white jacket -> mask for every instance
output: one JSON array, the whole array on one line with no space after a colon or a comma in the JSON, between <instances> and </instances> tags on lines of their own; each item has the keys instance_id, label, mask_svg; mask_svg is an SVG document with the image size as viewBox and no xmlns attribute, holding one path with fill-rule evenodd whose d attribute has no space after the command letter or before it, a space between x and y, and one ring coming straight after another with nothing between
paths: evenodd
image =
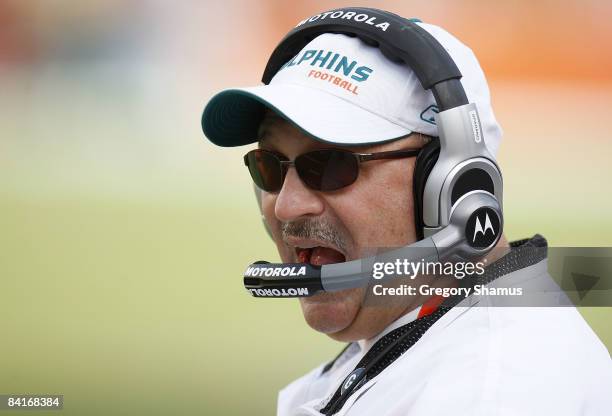
<instances>
[{"instance_id":1,"label":"white jacket","mask_svg":"<svg viewBox=\"0 0 612 416\"><path fill-rule=\"evenodd\" d=\"M351 395L337 415L383 415L387 416L422 415L433 416L462 415L503 416L582 415L597 416L612 415L612 363L608 351L574 307L484 307L478 305L469 307L455 307L439 319L416 344L377 376L369 380ZM322 374L324 364L290 384L279 393L277 415L321 415L320 409L377 339L390 331L415 319L417 310L399 319L373 340L354 343L345 351L328 371ZM522 279L548 277L545 260L514 272Z\"/></svg>"}]
</instances>

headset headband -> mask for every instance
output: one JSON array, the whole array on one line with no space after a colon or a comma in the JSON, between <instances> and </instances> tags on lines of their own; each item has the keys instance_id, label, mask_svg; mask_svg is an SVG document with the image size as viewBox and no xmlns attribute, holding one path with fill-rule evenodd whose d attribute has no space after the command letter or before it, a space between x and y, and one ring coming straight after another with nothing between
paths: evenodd
<instances>
[{"instance_id":1,"label":"headset headband","mask_svg":"<svg viewBox=\"0 0 612 416\"><path fill-rule=\"evenodd\" d=\"M395 62L402 62L410 67L426 90L431 89L440 111L463 105L468 103L465 92L459 80L462 76L454 61L442 45L425 30L412 21L388 12L370 8L360 8L353 7L333 10L313 16L301 22L284 37L273 52L266 66L262 79L263 83L268 84L280 68L297 54L311 40L324 33L339 33L358 37L367 44L379 48L385 57Z\"/></svg>"}]
</instances>

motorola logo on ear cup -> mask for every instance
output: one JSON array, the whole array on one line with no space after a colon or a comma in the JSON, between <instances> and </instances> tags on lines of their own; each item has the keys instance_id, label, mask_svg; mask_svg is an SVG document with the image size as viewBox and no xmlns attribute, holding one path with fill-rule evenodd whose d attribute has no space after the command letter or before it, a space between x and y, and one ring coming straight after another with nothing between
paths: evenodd
<instances>
[{"instance_id":1,"label":"motorola logo on ear cup","mask_svg":"<svg viewBox=\"0 0 612 416\"><path fill-rule=\"evenodd\" d=\"M499 214L495 210L487 207L482 207L473 212L468 220L465 231L467 241L470 246L479 249L487 248L496 243L500 236L501 231Z\"/></svg>"}]
</instances>

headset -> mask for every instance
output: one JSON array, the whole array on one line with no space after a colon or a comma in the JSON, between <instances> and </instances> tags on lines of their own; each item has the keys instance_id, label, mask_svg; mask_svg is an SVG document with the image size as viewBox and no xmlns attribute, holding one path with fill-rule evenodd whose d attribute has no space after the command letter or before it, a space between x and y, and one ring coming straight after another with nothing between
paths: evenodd
<instances>
[{"instance_id":1,"label":"headset","mask_svg":"<svg viewBox=\"0 0 612 416\"><path fill-rule=\"evenodd\" d=\"M303 21L283 38L270 57L262 78L263 84L269 84L276 72L314 38L324 33L338 33L359 38L367 44L378 48L388 60L408 65L414 72L424 89L432 91L439 112L435 116L439 137L426 144L416 159L413 181L414 207L418 242L376 256L340 263L320 266L298 263L270 263L261 260L248 266L244 274L244 286L254 297L299 297L310 296L321 291L334 291L367 286L372 277L371 265L375 262L399 259L411 261L467 261L482 257L494 248L501 236L503 228L502 193L503 182L499 167L486 147L476 104L469 102L460 80L462 74L445 48L413 19L406 19L392 13L372 8L349 7L336 9L313 16ZM257 199L261 212L261 191L256 188Z\"/></svg>"}]
</instances>

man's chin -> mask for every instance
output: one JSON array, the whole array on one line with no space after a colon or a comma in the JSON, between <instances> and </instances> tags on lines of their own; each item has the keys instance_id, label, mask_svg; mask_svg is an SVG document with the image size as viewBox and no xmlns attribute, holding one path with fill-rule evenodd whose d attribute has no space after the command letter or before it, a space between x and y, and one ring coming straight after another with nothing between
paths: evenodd
<instances>
[{"instance_id":1,"label":"man's chin","mask_svg":"<svg viewBox=\"0 0 612 416\"><path fill-rule=\"evenodd\" d=\"M330 335L347 329L354 321L360 309L364 291L358 287L357 289L350 289L337 292L323 292L310 297L300 299L303 314L306 321L310 327L319 332Z\"/></svg>"}]
</instances>

